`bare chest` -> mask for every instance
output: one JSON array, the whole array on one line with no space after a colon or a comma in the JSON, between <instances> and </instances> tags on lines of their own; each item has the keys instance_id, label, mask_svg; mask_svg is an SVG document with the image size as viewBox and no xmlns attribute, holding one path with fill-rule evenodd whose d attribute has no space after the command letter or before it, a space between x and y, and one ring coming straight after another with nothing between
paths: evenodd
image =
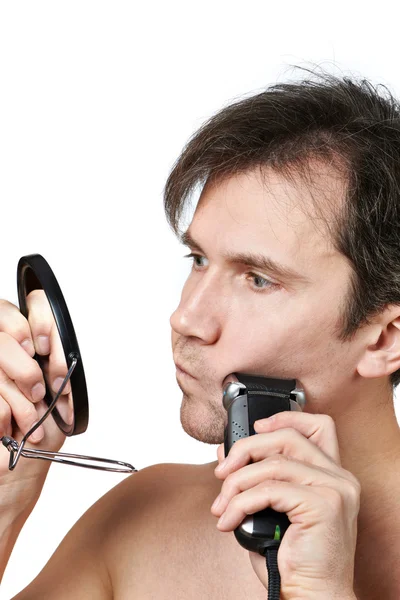
<instances>
[{"instance_id":1,"label":"bare chest","mask_svg":"<svg viewBox=\"0 0 400 600\"><path fill-rule=\"evenodd\" d=\"M113 600L196 600L266 600L268 593L254 571L249 558L249 553L238 544L233 533L222 533L216 529L214 521L208 523L203 521L201 526L186 524L185 528L177 526L178 520L171 520L164 530L159 530L159 536L152 535L151 543L144 545L142 552L135 552L133 561L126 563L118 578L118 587L115 591ZM365 554L356 555L355 584L355 592L358 599L372 600L382 596L387 600L398 600L400 591L400 580L396 574L398 562L392 565L387 552L386 568L382 570L382 561L365 560Z\"/></svg>"},{"instance_id":2,"label":"bare chest","mask_svg":"<svg viewBox=\"0 0 400 600\"><path fill-rule=\"evenodd\" d=\"M390 544L381 542L381 540L377 540L372 543L370 539L368 548L359 550L356 554L355 561L355 567L354 590L357 597L361 600L375 600L382 597L386 600L398 600L400 597L400 575L398 566L400 561L400 545L397 540Z\"/></svg>"},{"instance_id":3,"label":"bare chest","mask_svg":"<svg viewBox=\"0 0 400 600\"><path fill-rule=\"evenodd\" d=\"M354 588L357 598L364 600L374 600L379 597L388 600L398 600L400 596L400 572L399 568L400 558L400 524L396 517L390 521L385 523L382 518L369 519L367 527L364 520L359 523L355 560L354 579ZM382 515L386 512L377 505L375 515ZM386 514L390 515L393 511L387 509Z\"/></svg>"}]
</instances>

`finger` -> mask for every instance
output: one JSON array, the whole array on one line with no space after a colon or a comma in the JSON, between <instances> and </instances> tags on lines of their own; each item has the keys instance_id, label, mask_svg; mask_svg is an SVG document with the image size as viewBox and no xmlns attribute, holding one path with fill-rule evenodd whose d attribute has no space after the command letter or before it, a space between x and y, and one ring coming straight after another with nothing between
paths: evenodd
<instances>
[{"instance_id":1,"label":"finger","mask_svg":"<svg viewBox=\"0 0 400 600\"><path fill-rule=\"evenodd\" d=\"M345 484L349 482L353 483L355 479L353 475L346 470L336 467L334 472L285 457L284 455L276 455L255 463L248 465L229 475L223 483L217 506L212 505L212 513L218 516L222 514L233 497L266 481L275 480L290 482L301 485L310 486L329 487L345 493Z\"/></svg>"},{"instance_id":2,"label":"finger","mask_svg":"<svg viewBox=\"0 0 400 600\"><path fill-rule=\"evenodd\" d=\"M225 459L224 444L220 444L217 449L217 454L218 462L220 463Z\"/></svg>"},{"instance_id":3,"label":"finger","mask_svg":"<svg viewBox=\"0 0 400 600\"><path fill-rule=\"evenodd\" d=\"M36 402L43 398L45 393L43 374L37 362L29 356L16 340L10 335L0 331L0 386L4 380L10 379L14 381L23 394L33 402Z\"/></svg>"},{"instance_id":4,"label":"finger","mask_svg":"<svg viewBox=\"0 0 400 600\"><path fill-rule=\"evenodd\" d=\"M63 383L68 371L68 368L58 329L54 322L50 335L50 352L49 356L42 359L42 366L45 378L52 392L53 399ZM72 425L74 417L73 403L70 380L66 384L62 393L57 400L56 405L57 410L61 417L68 425Z\"/></svg>"},{"instance_id":5,"label":"finger","mask_svg":"<svg viewBox=\"0 0 400 600\"><path fill-rule=\"evenodd\" d=\"M50 352L48 366L48 372L46 373L46 377L53 392L57 393L59 390L68 371L67 363L65 357L64 351L61 343L61 339L57 328L54 322L50 335ZM70 393L71 389L70 382L68 381L63 391L63 395Z\"/></svg>"},{"instance_id":6,"label":"finger","mask_svg":"<svg viewBox=\"0 0 400 600\"><path fill-rule=\"evenodd\" d=\"M54 321L54 317L49 302L43 289L38 289L30 292L26 298L28 311L28 320L36 352L41 355L48 355L50 352L50 335Z\"/></svg>"},{"instance_id":7,"label":"finger","mask_svg":"<svg viewBox=\"0 0 400 600\"><path fill-rule=\"evenodd\" d=\"M28 354L33 358L35 351L30 328L28 322L15 305L5 300L0 300L0 332L4 332L13 337L17 340Z\"/></svg>"},{"instance_id":8,"label":"finger","mask_svg":"<svg viewBox=\"0 0 400 600\"><path fill-rule=\"evenodd\" d=\"M236 496L231 500L217 525L220 530L225 531L233 530L238 527L245 517L269 507L278 512L286 513L291 523L307 523L311 522L314 524L332 522L336 521L339 513L343 510L344 500L341 494L336 490L324 487L316 488L278 481L268 481L260 484Z\"/></svg>"},{"instance_id":9,"label":"finger","mask_svg":"<svg viewBox=\"0 0 400 600\"><path fill-rule=\"evenodd\" d=\"M40 419L33 403L28 400L17 387L13 381L9 380L3 380L0 387L1 395L9 406L13 417L16 423L23 435L26 435L35 423ZM33 441L40 441L44 435L44 431L41 425L35 432L31 439Z\"/></svg>"},{"instance_id":10,"label":"finger","mask_svg":"<svg viewBox=\"0 0 400 600\"><path fill-rule=\"evenodd\" d=\"M45 431L45 435L51 440L55 439L56 437L64 439L65 435L61 432L53 417L50 413L46 418L43 424ZM47 411L49 407L46 402L43 400L34 406L37 411L39 419L41 419Z\"/></svg>"},{"instance_id":11,"label":"finger","mask_svg":"<svg viewBox=\"0 0 400 600\"><path fill-rule=\"evenodd\" d=\"M56 407L59 413L62 418L68 425L72 425L74 421L74 407L73 403L72 394L70 393L66 395L64 394L59 397L56 404Z\"/></svg>"},{"instance_id":12,"label":"finger","mask_svg":"<svg viewBox=\"0 0 400 600\"><path fill-rule=\"evenodd\" d=\"M254 423L254 428L257 433L271 432L281 428L293 428L316 445L327 455L331 457L338 465L340 462L339 447L335 423L331 416L323 414L316 414L297 411L285 411L276 414L268 418L259 420Z\"/></svg>"},{"instance_id":13,"label":"finger","mask_svg":"<svg viewBox=\"0 0 400 600\"><path fill-rule=\"evenodd\" d=\"M280 429L270 433L261 433L236 441L230 450L227 459L217 466L214 472L216 477L225 479L228 474L242 467L251 462L257 462L272 455L281 454L294 458L300 461L312 464L331 470L336 463L314 444L303 436L297 431L293 429Z\"/></svg>"},{"instance_id":14,"label":"finger","mask_svg":"<svg viewBox=\"0 0 400 600\"><path fill-rule=\"evenodd\" d=\"M43 290L34 290L27 296L27 303L29 312L28 317L29 323L38 353L48 358L48 363L44 362L43 367L48 384L53 392L58 392L68 370L64 353L58 329L47 297ZM69 381L63 391L63 394L67 394L71 391Z\"/></svg>"},{"instance_id":15,"label":"finger","mask_svg":"<svg viewBox=\"0 0 400 600\"><path fill-rule=\"evenodd\" d=\"M12 415L10 407L1 395L0 397L0 437L5 436L12 436L12 432L11 419Z\"/></svg>"}]
</instances>

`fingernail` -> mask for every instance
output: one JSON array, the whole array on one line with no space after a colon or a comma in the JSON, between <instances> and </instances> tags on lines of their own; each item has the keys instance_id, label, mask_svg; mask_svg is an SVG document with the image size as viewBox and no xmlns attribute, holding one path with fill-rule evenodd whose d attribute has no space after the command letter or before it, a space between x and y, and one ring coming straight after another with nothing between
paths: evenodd
<instances>
[{"instance_id":1,"label":"fingernail","mask_svg":"<svg viewBox=\"0 0 400 600\"><path fill-rule=\"evenodd\" d=\"M44 354L49 354L50 351L49 336L40 335L36 338L36 342L39 353Z\"/></svg>"},{"instance_id":2,"label":"fingernail","mask_svg":"<svg viewBox=\"0 0 400 600\"><path fill-rule=\"evenodd\" d=\"M25 349L30 356L32 356L35 354L35 350L32 341L28 338L21 342L21 346Z\"/></svg>"},{"instance_id":3,"label":"fingernail","mask_svg":"<svg viewBox=\"0 0 400 600\"><path fill-rule=\"evenodd\" d=\"M45 392L46 392L45 388L43 384L39 382L33 386L31 391L32 397L34 401L38 401L44 398Z\"/></svg>"},{"instance_id":4,"label":"fingernail","mask_svg":"<svg viewBox=\"0 0 400 600\"><path fill-rule=\"evenodd\" d=\"M61 377L57 377L54 381L52 387L54 392L58 392L64 380L65 379ZM64 391L65 393L65 390Z\"/></svg>"},{"instance_id":5,"label":"fingernail","mask_svg":"<svg viewBox=\"0 0 400 600\"><path fill-rule=\"evenodd\" d=\"M38 442L42 440L44 436L44 430L42 425L40 425L38 429L28 438L35 442Z\"/></svg>"},{"instance_id":6,"label":"fingernail","mask_svg":"<svg viewBox=\"0 0 400 600\"><path fill-rule=\"evenodd\" d=\"M253 426L255 429L255 427L259 428L268 427L269 423L270 423L274 420L275 416L276 415L272 415L272 416L259 420L254 422Z\"/></svg>"},{"instance_id":7,"label":"fingernail","mask_svg":"<svg viewBox=\"0 0 400 600\"><path fill-rule=\"evenodd\" d=\"M221 498L221 494L219 494L215 500L211 508L212 510L216 509L219 504L220 504Z\"/></svg>"},{"instance_id":8,"label":"fingernail","mask_svg":"<svg viewBox=\"0 0 400 600\"><path fill-rule=\"evenodd\" d=\"M226 513L223 513L223 514L220 518L217 524L217 526L222 526L226 519Z\"/></svg>"}]
</instances>

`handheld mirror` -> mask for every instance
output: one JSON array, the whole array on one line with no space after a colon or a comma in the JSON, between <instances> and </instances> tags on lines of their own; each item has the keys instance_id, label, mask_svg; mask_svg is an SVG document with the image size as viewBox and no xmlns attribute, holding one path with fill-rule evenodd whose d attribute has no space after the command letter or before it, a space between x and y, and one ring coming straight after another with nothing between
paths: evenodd
<instances>
[{"instance_id":1,"label":"handheld mirror","mask_svg":"<svg viewBox=\"0 0 400 600\"><path fill-rule=\"evenodd\" d=\"M120 461L59 452L54 452L25 447L26 441L50 414L65 436L79 435L87 430L89 413L87 389L82 359L71 318L59 285L47 261L40 254L32 254L22 257L19 261L17 271L17 283L19 304L21 313L27 320L33 305L36 312L29 317L44 322L49 335L50 351L36 352L34 358L38 363L43 373L46 390L44 401L48 408L41 418L26 434L20 443L8 436L3 436L0 440L10 453L9 470L14 469L20 457L48 460L93 469L126 473L137 471L132 465Z\"/></svg>"}]
</instances>

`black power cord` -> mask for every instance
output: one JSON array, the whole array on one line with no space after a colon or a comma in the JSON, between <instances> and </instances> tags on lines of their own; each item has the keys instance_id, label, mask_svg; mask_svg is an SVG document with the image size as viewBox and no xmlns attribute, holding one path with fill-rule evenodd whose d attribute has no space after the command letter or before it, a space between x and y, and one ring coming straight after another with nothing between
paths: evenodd
<instances>
[{"instance_id":1,"label":"black power cord","mask_svg":"<svg viewBox=\"0 0 400 600\"><path fill-rule=\"evenodd\" d=\"M266 563L268 574L268 600L280 600L280 588L281 584L280 575L278 568L278 563L277 558L278 550L279 546L270 546L266 548L264 556L266 556Z\"/></svg>"}]
</instances>

